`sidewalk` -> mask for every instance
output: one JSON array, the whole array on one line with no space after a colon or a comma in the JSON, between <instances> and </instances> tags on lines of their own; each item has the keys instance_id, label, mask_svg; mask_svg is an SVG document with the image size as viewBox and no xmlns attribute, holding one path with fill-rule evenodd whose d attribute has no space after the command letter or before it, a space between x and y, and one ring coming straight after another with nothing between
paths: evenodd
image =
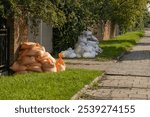
<instances>
[{"instance_id":1,"label":"sidewalk","mask_svg":"<svg viewBox=\"0 0 150 117\"><path fill-rule=\"evenodd\" d=\"M100 62L92 60L85 60L87 61L81 60L65 60L66 64L67 62L67 67L76 68L81 68L92 69L103 70L107 73L106 74L100 81L99 80L96 87L87 89L79 99L145 99L150 99L150 31L146 31L145 33L145 37L142 38L139 43L135 46L131 52L127 54L123 57L121 62L110 61L108 62Z\"/></svg>"}]
</instances>

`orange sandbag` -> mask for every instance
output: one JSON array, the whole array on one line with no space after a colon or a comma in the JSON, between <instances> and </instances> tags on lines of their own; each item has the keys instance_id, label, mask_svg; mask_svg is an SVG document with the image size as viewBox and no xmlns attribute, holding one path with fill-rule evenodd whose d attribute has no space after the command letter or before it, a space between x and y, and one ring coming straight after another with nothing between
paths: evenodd
<instances>
[{"instance_id":1,"label":"orange sandbag","mask_svg":"<svg viewBox=\"0 0 150 117\"><path fill-rule=\"evenodd\" d=\"M42 64L42 68L53 68L54 67L54 63L44 62Z\"/></svg>"},{"instance_id":2,"label":"orange sandbag","mask_svg":"<svg viewBox=\"0 0 150 117\"><path fill-rule=\"evenodd\" d=\"M26 56L27 52L28 54L28 49L24 50L21 50L19 53L19 55L18 60L22 59L22 57Z\"/></svg>"},{"instance_id":3,"label":"orange sandbag","mask_svg":"<svg viewBox=\"0 0 150 117\"><path fill-rule=\"evenodd\" d=\"M64 62L62 58L63 57L62 53L60 53L58 54L59 58L60 59L56 60L56 64L57 72L61 71L65 71L66 67Z\"/></svg>"},{"instance_id":4,"label":"orange sandbag","mask_svg":"<svg viewBox=\"0 0 150 117\"><path fill-rule=\"evenodd\" d=\"M44 55L44 51L43 51L39 49L31 48L33 49L31 49L27 51L25 51L27 52L21 55L23 56L43 56Z\"/></svg>"},{"instance_id":5,"label":"orange sandbag","mask_svg":"<svg viewBox=\"0 0 150 117\"><path fill-rule=\"evenodd\" d=\"M37 45L35 46L31 49L36 50L41 50L45 52L45 48L44 47L40 45Z\"/></svg>"},{"instance_id":6,"label":"orange sandbag","mask_svg":"<svg viewBox=\"0 0 150 117\"><path fill-rule=\"evenodd\" d=\"M44 72L57 72L57 70L55 64L56 63L54 63L49 59L45 60L42 62L42 68Z\"/></svg>"},{"instance_id":7,"label":"orange sandbag","mask_svg":"<svg viewBox=\"0 0 150 117\"><path fill-rule=\"evenodd\" d=\"M56 66L52 67L54 68L44 68L43 71L46 72L57 72Z\"/></svg>"},{"instance_id":8,"label":"orange sandbag","mask_svg":"<svg viewBox=\"0 0 150 117\"><path fill-rule=\"evenodd\" d=\"M20 49L30 49L35 46L39 46L39 44L38 43L30 42L25 42L22 44L21 45Z\"/></svg>"},{"instance_id":9,"label":"orange sandbag","mask_svg":"<svg viewBox=\"0 0 150 117\"><path fill-rule=\"evenodd\" d=\"M43 57L44 59L44 57L49 59L54 63L57 61L47 52L45 52Z\"/></svg>"},{"instance_id":10,"label":"orange sandbag","mask_svg":"<svg viewBox=\"0 0 150 117\"><path fill-rule=\"evenodd\" d=\"M45 59L47 60L43 60L41 64L42 64L42 68L52 68L56 65L49 59Z\"/></svg>"},{"instance_id":11,"label":"orange sandbag","mask_svg":"<svg viewBox=\"0 0 150 117\"><path fill-rule=\"evenodd\" d=\"M37 66L28 66L27 69L27 71L39 72L43 72L42 71L41 67Z\"/></svg>"},{"instance_id":12,"label":"orange sandbag","mask_svg":"<svg viewBox=\"0 0 150 117\"><path fill-rule=\"evenodd\" d=\"M21 58L18 62L22 65L27 65L32 64L36 62L35 57L31 56L33 57L25 56Z\"/></svg>"},{"instance_id":13,"label":"orange sandbag","mask_svg":"<svg viewBox=\"0 0 150 117\"><path fill-rule=\"evenodd\" d=\"M14 64L9 68L12 70L16 72L24 71L28 68L26 66L22 65L21 66L18 62L14 62Z\"/></svg>"},{"instance_id":14,"label":"orange sandbag","mask_svg":"<svg viewBox=\"0 0 150 117\"><path fill-rule=\"evenodd\" d=\"M44 60L48 60L49 59L54 63L57 61L47 52L46 52L42 55L44 56L40 56L36 57L36 60L42 63Z\"/></svg>"},{"instance_id":15,"label":"orange sandbag","mask_svg":"<svg viewBox=\"0 0 150 117\"><path fill-rule=\"evenodd\" d=\"M33 63L27 66L37 66L42 67L41 63L36 62L34 63Z\"/></svg>"},{"instance_id":16,"label":"orange sandbag","mask_svg":"<svg viewBox=\"0 0 150 117\"><path fill-rule=\"evenodd\" d=\"M46 47L42 46L42 50L45 52L46 52L45 48Z\"/></svg>"}]
</instances>

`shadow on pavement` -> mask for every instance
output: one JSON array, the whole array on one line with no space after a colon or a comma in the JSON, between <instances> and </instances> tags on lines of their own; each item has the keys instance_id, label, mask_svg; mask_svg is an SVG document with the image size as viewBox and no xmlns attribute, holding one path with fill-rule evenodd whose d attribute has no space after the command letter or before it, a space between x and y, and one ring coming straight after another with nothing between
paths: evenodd
<instances>
[{"instance_id":1,"label":"shadow on pavement","mask_svg":"<svg viewBox=\"0 0 150 117\"><path fill-rule=\"evenodd\" d=\"M142 51L133 51L125 55L124 56L122 59L122 60L126 60L124 61L129 60L150 60L150 50L144 50Z\"/></svg>"}]
</instances>

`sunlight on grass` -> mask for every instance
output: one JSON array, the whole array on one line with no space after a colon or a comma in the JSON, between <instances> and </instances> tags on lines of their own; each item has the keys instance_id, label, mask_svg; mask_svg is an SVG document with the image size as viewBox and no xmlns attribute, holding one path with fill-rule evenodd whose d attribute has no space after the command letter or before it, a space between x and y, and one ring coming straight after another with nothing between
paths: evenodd
<instances>
[{"instance_id":1,"label":"sunlight on grass","mask_svg":"<svg viewBox=\"0 0 150 117\"><path fill-rule=\"evenodd\" d=\"M139 41L139 40L143 35L144 37L144 33L140 32L129 32L123 35L119 36L118 36L109 40L105 41L103 41L100 43L100 47L103 49L103 53L99 54L97 57L98 60L110 60L115 59L121 54L124 52L126 52L131 49L135 44L136 46L137 41Z\"/></svg>"},{"instance_id":2,"label":"sunlight on grass","mask_svg":"<svg viewBox=\"0 0 150 117\"><path fill-rule=\"evenodd\" d=\"M73 69L66 70L68 71L57 73L34 73L18 75L10 76L1 76L0 79L0 99L2 100L6 99L4 100L24 100L28 99L33 100L46 100L65 99L69 99L82 88L84 87L84 85L88 84L98 76L99 76L103 73L102 72L94 70L74 69Z\"/></svg>"}]
</instances>

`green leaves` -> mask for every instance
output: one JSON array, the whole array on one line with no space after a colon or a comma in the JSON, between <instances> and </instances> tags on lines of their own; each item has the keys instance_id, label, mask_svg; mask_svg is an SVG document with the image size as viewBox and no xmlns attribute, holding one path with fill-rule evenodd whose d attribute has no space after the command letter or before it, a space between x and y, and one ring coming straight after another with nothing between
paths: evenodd
<instances>
[{"instance_id":1,"label":"green leaves","mask_svg":"<svg viewBox=\"0 0 150 117\"><path fill-rule=\"evenodd\" d=\"M63 3L58 4L57 2L57 8L61 9L63 13L64 12L65 13L66 21L62 27L55 28L53 29L54 39L54 48L55 52L59 52L63 50L68 49L70 47L74 47L74 46L78 39L78 37L84 29L85 29L91 24L93 16L90 14L89 8L89 4L87 4L89 0L88 1L84 0L67 0L66 2L62 4Z\"/></svg>"},{"instance_id":2,"label":"green leaves","mask_svg":"<svg viewBox=\"0 0 150 117\"><path fill-rule=\"evenodd\" d=\"M41 19L48 24L55 26L62 26L66 20L65 15L59 8L57 8L55 4L54 4L49 0L41 0L43 1L35 0L4 0L0 2L0 13L4 15L5 17L12 16L23 16L27 18L34 18Z\"/></svg>"},{"instance_id":3,"label":"green leaves","mask_svg":"<svg viewBox=\"0 0 150 117\"><path fill-rule=\"evenodd\" d=\"M76 42L78 37L83 30L90 26L94 23L99 23L100 21L105 22L109 20L110 21L114 24L118 24L123 31L126 31L127 29L139 26L142 26L144 13L145 13L146 5L148 0L1 0L0 3L0 15L6 18L9 16L22 16L27 19L31 19L34 23L33 27L35 27L36 27L38 22L34 20L41 20L41 19L46 23L54 27L54 38L55 40L54 45L58 45L56 49L60 50L60 44L66 50L69 46L73 47L75 42ZM33 29L36 30L35 28Z\"/></svg>"}]
</instances>

